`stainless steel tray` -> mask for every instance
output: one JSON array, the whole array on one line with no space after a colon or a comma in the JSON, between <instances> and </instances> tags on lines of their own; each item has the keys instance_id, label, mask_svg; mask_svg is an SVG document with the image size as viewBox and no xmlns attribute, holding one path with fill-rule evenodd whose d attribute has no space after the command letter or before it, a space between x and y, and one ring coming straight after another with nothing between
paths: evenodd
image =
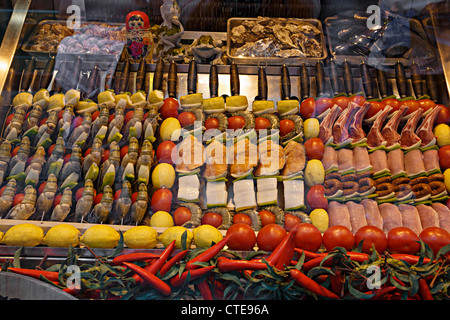
<instances>
[{"instance_id":1,"label":"stainless steel tray","mask_svg":"<svg viewBox=\"0 0 450 320\"><path fill-rule=\"evenodd\" d=\"M48 59L49 55L51 54L50 51L33 50L31 48L34 43L33 40L38 33L41 27L46 24L52 24L59 23L64 24L67 22L64 20L41 20L30 35L21 47L22 51L27 53L38 58ZM72 60L76 59L79 55L83 58L89 57L94 58L98 57L100 60L104 58L120 56L121 52L113 53L109 54L99 53L76 52L64 53L58 52L58 55L72 57ZM114 23L108 23L109 26L114 27L119 27L124 26L124 24ZM89 23L89 21L85 21L80 24ZM96 23L95 21L91 23Z\"/></svg>"},{"instance_id":2,"label":"stainless steel tray","mask_svg":"<svg viewBox=\"0 0 450 320\"><path fill-rule=\"evenodd\" d=\"M318 58L308 57L305 58L301 57L286 58L272 57L243 57L233 56L231 52L233 44L231 40L231 29L239 25L244 21L251 20L257 20L257 18L230 18L227 22L227 55L229 59L237 64L253 65L257 65L262 63L269 65L286 65L295 66L300 65L304 63L307 65L315 65L319 61L323 60L327 58L327 52L324 34L321 21L316 19L304 19L288 18L292 20L308 22L316 26L321 32L318 41L320 42L322 49L322 56Z\"/></svg>"},{"instance_id":3,"label":"stainless steel tray","mask_svg":"<svg viewBox=\"0 0 450 320\"><path fill-rule=\"evenodd\" d=\"M413 61L405 58L382 58L368 57L360 55L337 55L333 53L334 51L335 42L333 40L330 35L330 25L329 20L336 17L329 17L325 19L325 27L326 35L328 46L329 51L332 57L337 64L341 64L346 61L353 65L359 65L363 62L367 63L370 65L377 65L392 66L399 62L406 66L410 66ZM422 24L416 19L409 19L410 23L414 24L415 28L423 30ZM418 62L417 60L414 61Z\"/></svg>"}]
</instances>

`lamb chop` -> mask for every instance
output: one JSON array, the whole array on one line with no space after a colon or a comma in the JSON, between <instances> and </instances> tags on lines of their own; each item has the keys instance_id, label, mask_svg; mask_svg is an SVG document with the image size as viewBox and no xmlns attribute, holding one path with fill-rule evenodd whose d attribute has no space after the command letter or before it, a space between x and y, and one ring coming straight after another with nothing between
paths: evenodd
<instances>
[{"instance_id":1,"label":"lamb chop","mask_svg":"<svg viewBox=\"0 0 450 320\"><path fill-rule=\"evenodd\" d=\"M422 140L421 145L422 146L428 145L431 142L435 139L435 136L433 132L433 127L434 123L442 108L442 106L438 106L438 105L433 108L433 109L423 120L420 126L417 128L416 133L418 137Z\"/></svg>"},{"instance_id":2,"label":"lamb chop","mask_svg":"<svg viewBox=\"0 0 450 320\"><path fill-rule=\"evenodd\" d=\"M368 134L367 135L367 142L368 146L373 148L379 146L386 141L382 135L381 132L381 128L385 120L393 108L389 106L386 106L382 111L374 122Z\"/></svg>"},{"instance_id":3,"label":"lamb chop","mask_svg":"<svg viewBox=\"0 0 450 320\"><path fill-rule=\"evenodd\" d=\"M350 138L350 135L348 130L349 124L351 119L355 113L360 107L357 103L349 103L349 105L340 115L334 124L332 129L333 141L336 145L342 143Z\"/></svg>"},{"instance_id":4,"label":"lamb chop","mask_svg":"<svg viewBox=\"0 0 450 320\"><path fill-rule=\"evenodd\" d=\"M337 118L341 112L341 108L337 105L334 105L330 110L330 111L324 118L320 124L319 137L322 141L326 144L332 136L332 128Z\"/></svg>"},{"instance_id":5,"label":"lamb chop","mask_svg":"<svg viewBox=\"0 0 450 320\"><path fill-rule=\"evenodd\" d=\"M408 120L403 129L401 133L400 142L402 148L408 148L421 143L421 139L420 138L415 132L418 123L421 118L423 111L423 109L419 108L420 109L416 110Z\"/></svg>"},{"instance_id":6,"label":"lamb chop","mask_svg":"<svg viewBox=\"0 0 450 320\"><path fill-rule=\"evenodd\" d=\"M406 113L409 108L409 107L405 106L401 106L388 121L384 127L381 131L381 133L383 137L387 142L387 147L391 146L399 142L400 140L400 135L398 132L398 127L403 117Z\"/></svg>"},{"instance_id":7,"label":"lamb chop","mask_svg":"<svg viewBox=\"0 0 450 320\"><path fill-rule=\"evenodd\" d=\"M365 138L366 135L362 127L362 123L366 114L372 105L368 102L367 102L361 107L359 107L353 116L349 121L348 129L349 135L349 137L353 139L353 141L359 141L364 138Z\"/></svg>"}]
</instances>

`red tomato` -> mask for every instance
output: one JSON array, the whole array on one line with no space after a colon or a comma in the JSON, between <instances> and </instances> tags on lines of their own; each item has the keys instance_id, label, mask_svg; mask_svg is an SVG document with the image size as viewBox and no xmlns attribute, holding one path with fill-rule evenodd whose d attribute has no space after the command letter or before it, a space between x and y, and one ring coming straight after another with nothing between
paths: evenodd
<instances>
[{"instance_id":1,"label":"red tomato","mask_svg":"<svg viewBox=\"0 0 450 320\"><path fill-rule=\"evenodd\" d=\"M205 124L204 125L206 130L211 129L218 129L220 124L218 119L216 118L209 118L205 120Z\"/></svg>"},{"instance_id":2,"label":"red tomato","mask_svg":"<svg viewBox=\"0 0 450 320\"><path fill-rule=\"evenodd\" d=\"M16 146L12 151L11 153L11 157L15 157L13 156L17 155L17 153L19 149L20 146Z\"/></svg>"},{"instance_id":3,"label":"red tomato","mask_svg":"<svg viewBox=\"0 0 450 320\"><path fill-rule=\"evenodd\" d=\"M23 193L19 193L14 196L13 201L12 207L14 207L19 204L23 201L24 195Z\"/></svg>"},{"instance_id":4,"label":"red tomato","mask_svg":"<svg viewBox=\"0 0 450 320\"><path fill-rule=\"evenodd\" d=\"M270 120L264 117L257 117L255 120L255 128L256 130L260 130L267 129L271 124Z\"/></svg>"},{"instance_id":5,"label":"red tomato","mask_svg":"<svg viewBox=\"0 0 450 320\"><path fill-rule=\"evenodd\" d=\"M38 188L38 194L41 194L43 191L45 187L46 183L46 181L45 181L41 183Z\"/></svg>"},{"instance_id":6,"label":"red tomato","mask_svg":"<svg viewBox=\"0 0 450 320\"><path fill-rule=\"evenodd\" d=\"M217 228L222 224L222 217L219 213L213 212L208 212L202 217L201 222L202 225L207 224L207 225L211 225Z\"/></svg>"},{"instance_id":7,"label":"red tomato","mask_svg":"<svg viewBox=\"0 0 450 320\"><path fill-rule=\"evenodd\" d=\"M448 208L450 209L450 198L448 199L447 199L445 203ZM1 192L0 195L1 197Z\"/></svg>"},{"instance_id":8,"label":"red tomato","mask_svg":"<svg viewBox=\"0 0 450 320\"><path fill-rule=\"evenodd\" d=\"M327 210L328 206L328 201L326 197L325 196L325 190L323 185L313 185L309 190L306 197L307 203L312 210L317 209L322 209Z\"/></svg>"},{"instance_id":9,"label":"red tomato","mask_svg":"<svg viewBox=\"0 0 450 320\"><path fill-rule=\"evenodd\" d=\"M340 225L336 225L328 228L324 233L322 239L323 244L327 251L330 251L337 247L343 247L345 250L350 251L352 250L355 244L354 234L347 227Z\"/></svg>"},{"instance_id":10,"label":"red tomato","mask_svg":"<svg viewBox=\"0 0 450 320\"><path fill-rule=\"evenodd\" d=\"M361 241L363 241L362 246L362 252L369 254L371 254L374 245L376 251L381 254L386 250L387 246L387 238L383 230L377 227L368 225L363 227L359 228L355 234L355 245L358 246Z\"/></svg>"},{"instance_id":11,"label":"red tomato","mask_svg":"<svg viewBox=\"0 0 450 320\"><path fill-rule=\"evenodd\" d=\"M84 189L84 187L80 187L76 192L75 194L75 198L77 202L81 199Z\"/></svg>"},{"instance_id":12,"label":"red tomato","mask_svg":"<svg viewBox=\"0 0 450 320\"><path fill-rule=\"evenodd\" d=\"M258 233L256 241L260 250L269 251L273 251L276 247L282 240L286 236L287 232L283 227L277 224L268 224L262 228Z\"/></svg>"},{"instance_id":13,"label":"red tomato","mask_svg":"<svg viewBox=\"0 0 450 320\"><path fill-rule=\"evenodd\" d=\"M52 144L48 149L48 155L50 156L52 153L55 147L55 144Z\"/></svg>"},{"instance_id":14,"label":"red tomato","mask_svg":"<svg viewBox=\"0 0 450 320\"><path fill-rule=\"evenodd\" d=\"M156 157L159 163L168 163L173 165L174 164L172 160L172 152L174 149L174 147L176 151L176 146L174 142L170 141L162 141L157 148L156 153Z\"/></svg>"},{"instance_id":15,"label":"red tomato","mask_svg":"<svg viewBox=\"0 0 450 320\"><path fill-rule=\"evenodd\" d=\"M10 113L12 114L8 115L5 121L5 126L8 126L9 125L11 121L14 116L14 113Z\"/></svg>"},{"instance_id":16,"label":"red tomato","mask_svg":"<svg viewBox=\"0 0 450 320\"><path fill-rule=\"evenodd\" d=\"M387 235L387 243L389 252L396 254L397 253L411 254L415 254L420 249L419 238L411 229L404 227L397 227L390 230Z\"/></svg>"},{"instance_id":17,"label":"red tomato","mask_svg":"<svg viewBox=\"0 0 450 320\"><path fill-rule=\"evenodd\" d=\"M300 218L291 214L287 213L285 214L284 229L289 232L296 226L296 225L301 223L301 222Z\"/></svg>"},{"instance_id":18,"label":"red tomato","mask_svg":"<svg viewBox=\"0 0 450 320\"><path fill-rule=\"evenodd\" d=\"M392 107L392 111L391 112L395 111L399 109L401 104L397 99L391 98L385 98L387 99L383 99L383 104L384 102L385 106L389 106Z\"/></svg>"},{"instance_id":19,"label":"red tomato","mask_svg":"<svg viewBox=\"0 0 450 320\"><path fill-rule=\"evenodd\" d=\"M136 202L138 196L138 192L136 191L137 192L133 192L131 196L132 203Z\"/></svg>"},{"instance_id":20,"label":"red tomato","mask_svg":"<svg viewBox=\"0 0 450 320\"><path fill-rule=\"evenodd\" d=\"M87 149L84 154L84 157L88 156L91 152L91 147Z\"/></svg>"},{"instance_id":21,"label":"red tomato","mask_svg":"<svg viewBox=\"0 0 450 320\"><path fill-rule=\"evenodd\" d=\"M280 121L280 127L279 131L281 136L284 136L288 134L294 130L295 124L293 120L288 119L284 119Z\"/></svg>"},{"instance_id":22,"label":"red tomato","mask_svg":"<svg viewBox=\"0 0 450 320\"><path fill-rule=\"evenodd\" d=\"M322 235L318 228L313 225L314 224L308 223L300 223L297 228L295 244L296 247L302 249L310 251L315 252L319 250L322 244Z\"/></svg>"},{"instance_id":23,"label":"red tomato","mask_svg":"<svg viewBox=\"0 0 450 320\"><path fill-rule=\"evenodd\" d=\"M180 123L181 126L184 127L194 124L195 120L196 120L195 116L192 112L188 112L186 111L179 114L178 119Z\"/></svg>"},{"instance_id":24,"label":"red tomato","mask_svg":"<svg viewBox=\"0 0 450 320\"><path fill-rule=\"evenodd\" d=\"M106 160L108 160L109 159L110 151L109 149L102 149L102 156L101 160L103 164Z\"/></svg>"},{"instance_id":25,"label":"red tomato","mask_svg":"<svg viewBox=\"0 0 450 320\"><path fill-rule=\"evenodd\" d=\"M250 226L252 225L252 221L250 217L248 215L241 213L236 213L233 217L233 224L242 223L244 223Z\"/></svg>"},{"instance_id":26,"label":"red tomato","mask_svg":"<svg viewBox=\"0 0 450 320\"><path fill-rule=\"evenodd\" d=\"M117 190L114 194L114 200L120 199L119 198L121 194L121 189ZM81 187L80 189L82 189Z\"/></svg>"},{"instance_id":27,"label":"red tomato","mask_svg":"<svg viewBox=\"0 0 450 320\"><path fill-rule=\"evenodd\" d=\"M163 120L170 117L177 118L178 118L178 112L179 102L175 98L169 97L164 100L163 105L160 110L160 113Z\"/></svg>"},{"instance_id":28,"label":"red tomato","mask_svg":"<svg viewBox=\"0 0 450 320\"><path fill-rule=\"evenodd\" d=\"M98 193L94 198L94 206L99 203L100 203L103 196L103 193Z\"/></svg>"},{"instance_id":29,"label":"red tomato","mask_svg":"<svg viewBox=\"0 0 450 320\"><path fill-rule=\"evenodd\" d=\"M124 119L124 123L126 123L132 119L134 112L133 110L126 112Z\"/></svg>"},{"instance_id":30,"label":"red tomato","mask_svg":"<svg viewBox=\"0 0 450 320\"><path fill-rule=\"evenodd\" d=\"M40 121L39 126L44 125L46 122L48 118L46 118L48 117L44 118Z\"/></svg>"},{"instance_id":31,"label":"red tomato","mask_svg":"<svg viewBox=\"0 0 450 320\"><path fill-rule=\"evenodd\" d=\"M365 97L361 95L352 95L354 96L350 97L350 101L351 101L361 106L363 106L366 101Z\"/></svg>"},{"instance_id":32,"label":"red tomato","mask_svg":"<svg viewBox=\"0 0 450 320\"><path fill-rule=\"evenodd\" d=\"M443 170L450 168L450 145L446 145L446 146L441 147L438 152L440 165Z\"/></svg>"},{"instance_id":33,"label":"red tomato","mask_svg":"<svg viewBox=\"0 0 450 320\"><path fill-rule=\"evenodd\" d=\"M419 234L419 238L425 243L432 249L434 255L436 256L439 250L444 246L450 243L450 233L444 229L437 227L428 227Z\"/></svg>"},{"instance_id":34,"label":"red tomato","mask_svg":"<svg viewBox=\"0 0 450 320\"><path fill-rule=\"evenodd\" d=\"M450 108L443 105L435 105L443 107L436 118L435 125L442 124L440 123L450 124Z\"/></svg>"},{"instance_id":35,"label":"red tomato","mask_svg":"<svg viewBox=\"0 0 450 320\"><path fill-rule=\"evenodd\" d=\"M245 223L235 223L229 227L226 233L226 236L231 235L227 242L227 246L232 250L238 250L249 251L253 249L255 245L257 238L254 231L251 226Z\"/></svg>"},{"instance_id":36,"label":"red tomato","mask_svg":"<svg viewBox=\"0 0 450 320\"><path fill-rule=\"evenodd\" d=\"M246 123L245 119L241 116L233 116L229 118L228 119L228 128L232 130L236 130L240 129L244 127Z\"/></svg>"},{"instance_id":37,"label":"red tomato","mask_svg":"<svg viewBox=\"0 0 450 320\"><path fill-rule=\"evenodd\" d=\"M64 163L65 165L68 161L69 162L71 155L72 154L66 154L63 158Z\"/></svg>"},{"instance_id":38,"label":"red tomato","mask_svg":"<svg viewBox=\"0 0 450 320\"><path fill-rule=\"evenodd\" d=\"M109 123L115 118L115 114L113 113L109 116L108 123Z\"/></svg>"},{"instance_id":39,"label":"red tomato","mask_svg":"<svg viewBox=\"0 0 450 320\"><path fill-rule=\"evenodd\" d=\"M315 101L315 107L316 115L318 116L320 115L328 109L332 107L333 105L333 99L327 97L323 97L318 99Z\"/></svg>"},{"instance_id":40,"label":"red tomato","mask_svg":"<svg viewBox=\"0 0 450 320\"><path fill-rule=\"evenodd\" d=\"M96 121L95 120L99 115L100 111L99 113L99 110L98 110L92 113L92 121ZM62 118L62 115L61 116Z\"/></svg>"},{"instance_id":41,"label":"red tomato","mask_svg":"<svg viewBox=\"0 0 450 320\"><path fill-rule=\"evenodd\" d=\"M191 211L186 207L180 207L176 209L173 214L174 223L176 226L180 226L191 219Z\"/></svg>"},{"instance_id":42,"label":"red tomato","mask_svg":"<svg viewBox=\"0 0 450 320\"><path fill-rule=\"evenodd\" d=\"M435 107L435 103L432 100L428 99L420 99L419 101L418 99L419 107L420 108L421 108L425 111L426 111Z\"/></svg>"},{"instance_id":43,"label":"red tomato","mask_svg":"<svg viewBox=\"0 0 450 320\"><path fill-rule=\"evenodd\" d=\"M305 141L304 145L306 154L309 160L310 159L314 159L321 160L323 156L325 147L323 141L319 138L312 138Z\"/></svg>"},{"instance_id":44,"label":"red tomato","mask_svg":"<svg viewBox=\"0 0 450 320\"><path fill-rule=\"evenodd\" d=\"M314 98L310 97L312 98L308 98L302 101L300 105L300 114L303 119L306 119L311 117L315 117L316 114L315 109L315 102Z\"/></svg>"},{"instance_id":45,"label":"red tomato","mask_svg":"<svg viewBox=\"0 0 450 320\"><path fill-rule=\"evenodd\" d=\"M53 206L54 207L56 207L59 203L60 205L61 200L63 195L61 194L57 194L54 199Z\"/></svg>"},{"instance_id":46,"label":"red tomato","mask_svg":"<svg viewBox=\"0 0 450 320\"><path fill-rule=\"evenodd\" d=\"M64 117L63 116L65 110L63 109L59 111L58 116L58 120L60 120ZM93 120L95 120L94 117ZM97 115L98 117L98 114Z\"/></svg>"},{"instance_id":47,"label":"red tomato","mask_svg":"<svg viewBox=\"0 0 450 320\"><path fill-rule=\"evenodd\" d=\"M0 198L3 193L6 187L6 185L5 185L1 188L0 189Z\"/></svg>"},{"instance_id":48,"label":"red tomato","mask_svg":"<svg viewBox=\"0 0 450 320\"><path fill-rule=\"evenodd\" d=\"M151 208L153 212L161 211L170 212L172 201L173 196L171 191L168 189L164 188L160 188L153 193L151 200Z\"/></svg>"},{"instance_id":49,"label":"red tomato","mask_svg":"<svg viewBox=\"0 0 450 320\"><path fill-rule=\"evenodd\" d=\"M261 218L261 222L263 227L266 225L270 224L274 224L275 222L275 217L273 213L267 210L258 211Z\"/></svg>"},{"instance_id":50,"label":"red tomato","mask_svg":"<svg viewBox=\"0 0 450 320\"><path fill-rule=\"evenodd\" d=\"M410 100L404 100L400 102L400 106L406 106L409 108L406 113L406 115L410 114L414 112L419 109L419 102L416 100L412 99Z\"/></svg>"},{"instance_id":51,"label":"red tomato","mask_svg":"<svg viewBox=\"0 0 450 320\"><path fill-rule=\"evenodd\" d=\"M128 152L128 146L125 146L120 149L120 153L121 161L124 157Z\"/></svg>"},{"instance_id":52,"label":"red tomato","mask_svg":"<svg viewBox=\"0 0 450 320\"><path fill-rule=\"evenodd\" d=\"M349 97L345 96L337 96L339 97L335 97L331 100L333 100L333 105L337 105L343 110L347 108L350 101L351 101Z\"/></svg>"},{"instance_id":53,"label":"red tomato","mask_svg":"<svg viewBox=\"0 0 450 320\"><path fill-rule=\"evenodd\" d=\"M376 115L379 111L384 109L385 105L385 103L383 102L376 101L372 101L370 102L371 106L367 112L364 118L367 119L369 119Z\"/></svg>"}]
</instances>

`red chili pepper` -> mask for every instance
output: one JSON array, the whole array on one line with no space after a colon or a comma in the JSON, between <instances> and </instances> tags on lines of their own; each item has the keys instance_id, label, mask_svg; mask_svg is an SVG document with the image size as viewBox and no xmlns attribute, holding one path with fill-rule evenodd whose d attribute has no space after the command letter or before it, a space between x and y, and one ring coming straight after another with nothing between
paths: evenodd
<instances>
[{"instance_id":1,"label":"red chili pepper","mask_svg":"<svg viewBox=\"0 0 450 320\"><path fill-rule=\"evenodd\" d=\"M338 296L342 297L343 291L342 292L343 286L342 272L338 269L335 270L333 270L334 274L330 274L331 283L331 287L332 291L338 295Z\"/></svg>"},{"instance_id":2,"label":"red chili pepper","mask_svg":"<svg viewBox=\"0 0 450 320\"><path fill-rule=\"evenodd\" d=\"M15 273L23 275L32 277L38 280L41 275L51 281L58 282L59 284L59 274L58 272L39 270L20 268L9 267L8 270L9 270Z\"/></svg>"},{"instance_id":3,"label":"red chili pepper","mask_svg":"<svg viewBox=\"0 0 450 320\"><path fill-rule=\"evenodd\" d=\"M64 288L63 291L72 295L77 295L80 291L80 289L75 287L70 287L72 288Z\"/></svg>"},{"instance_id":4,"label":"red chili pepper","mask_svg":"<svg viewBox=\"0 0 450 320\"><path fill-rule=\"evenodd\" d=\"M132 253L120 255L115 257L111 262L115 265L120 265L124 262L134 262L141 261L158 258L159 256L155 254L146 252L140 252L136 253Z\"/></svg>"},{"instance_id":5,"label":"red chili pepper","mask_svg":"<svg viewBox=\"0 0 450 320\"><path fill-rule=\"evenodd\" d=\"M355 261L361 263L362 263L368 260L370 257L369 255L365 253L355 252L347 252L347 254L350 258L350 260Z\"/></svg>"},{"instance_id":6,"label":"red chili pepper","mask_svg":"<svg viewBox=\"0 0 450 320\"><path fill-rule=\"evenodd\" d=\"M181 251L178 253L163 265L159 271L161 276L165 275L171 268L174 265L185 257L189 251L190 250L183 250L185 251Z\"/></svg>"},{"instance_id":7,"label":"red chili pepper","mask_svg":"<svg viewBox=\"0 0 450 320\"><path fill-rule=\"evenodd\" d=\"M164 295L170 295L171 293L171 289L169 285L153 274L143 268L140 267L132 263L124 262L124 266L125 265L130 269L137 273L142 279L148 283L154 288Z\"/></svg>"},{"instance_id":8,"label":"red chili pepper","mask_svg":"<svg viewBox=\"0 0 450 320\"><path fill-rule=\"evenodd\" d=\"M144 269L149 272L155 275L166 261L167 259L171 254L175 247L175 243L176 241L174 240L163 250L159 256L159 258L154 261L150 264L145 267ZM136 282L138 282L142 281L142 280L137 273L132 277L134 278Z\"/></svg>"},{"instance_id":9,"label":"red chili pepper","mask_svg":"<svg viewBox=\"0 0 450 320\"><path fill-rule=\"evenodd\" d=\"M319 253L313 252L303 249L295 248L294 251L298 253L299 257L300 256L303 254L301 253L305 253L305 261L307 261L316 258L320 257L324 257L328 254L324 253Z\"/></svg>"},{"instance_id":10,"label":"red chili pepper","mask_svg":"<svg viewBox=\"0 0 450 320\"><path fill-rule=\"evenodd\" d=\"M424 300L434 300L433 295L432 295L429 287L425 279L421 278L419 280L419 292L418 290L420 297Z\"/></svg>"},{"instance_id":11,"label":"red chili pepper","mask_svg":"<svg viewBox=\"0 0 450 320\"><path fill-rule=\"evenodd\" d=\"M283 269L285 265L289 265L295 251L295 239L298 223L282 240L276 247L266 260L270 264L268 265L274 266L278 269Z\"/></svg>"},{"instance_id":12,"label":"red chili pepper","mask_svg":"<svg viewBox=\"0 0 450 320\"><path fill-rule=\"evenodd\" d=\"M213 300L213 298L211 290L207 279L205 279L205 280L197 284L197 288L198 288L204 300Z\"/></svg>"},{"instance_id":13,"label":"red chili pepper","mask_svg":"<svg viewBox=\"0 0 450 320\"><path fill-rule=\"evenodd\" d=\"M300 271L296 269L291 269L290 272L291 277L295 280L295 282L304 288L319 296L320 296L331 299L339 299L339 296L338 296L333 292L324 287L313 280Z\"/></svg>"},{"instance_id":14,"label":"red chili pepper","mask_svg":"<svg viewBox=\"0 0 450 320\"><path fill-rule=\"evenodd\" d=\"M267 265L266 263L257 261L241 260L236 259L236 260L231 259L224 257L219 257L217 260L217 265L218 269L222 272L250 270L262 270L267 269Z\"/></svg>"},{"instance_id":15,"label":"red chili pepper","mask_svg":"<svg viewBox=\"0 0 450 320\"><path fill-rule=\"evenodd\" d=\"M203 267L201 268L184 271L181 275L181 277L178 273L177 275L170 279L170 284L174 287L178 287L182 286L186 279L189 273L190 273L190 280L194 280L199 278L211 271L215 266L210 266L208 267Z\"/></svg>"},{"instance_id":16,"label":"red chili pepper","mask_svg":"<svg viewBox=\"0 0 450 320\"><path fill-rule=\"evenodd\" d=\"M371 291L365 293L368 294L374 294L374 296L369 299L374 300L378 300L382 298L386 295L397 289L395 286L385 286L385 287Z\"/></svg>"},{"instance_id":17,"label":"red chili pepper","mask_svg":"<svg viewBox=\"0 0 450 320\"><path fill-rule=\"evenodd\" d=\"M199 262L206 262L210 260L216 256L222 249L226 244L228 240L231 236L231 234L227 234L223 239L212 246L192 259L187 262L186 265L185 270L189 270L199 268L200 266L194 263Z\"/></svg>"},{"instance_id":18,"label":"red chili pepper","mask_svg":"<svg viewBox=\"0 0 450 320\"><path fill-rule=\"evenodd\" d=\"M395 259L404 261L412 265L417 264L420 258L420 257L415 255L407 254L392 254L391 257ZM423 263L427 264L428 263L431 261L429 258L424 258L423 261Z\"/></svg>"},{"instance_id":19,"label":"red chili pepper","mask_svg":"<svg viewBox=\"0 0 450 320\"><path fill-rule=\"evenodd\" d=\"M319 266L322 262L322 264L322 266L327 267L329 267L333 265L333 259L331 258L328 259L323 262L323 264L322 261L323 261L324 257L320 257L310 260L303 264L302 269L305 272L307 272L313 268Z\"/></svg>"}]
</instances>

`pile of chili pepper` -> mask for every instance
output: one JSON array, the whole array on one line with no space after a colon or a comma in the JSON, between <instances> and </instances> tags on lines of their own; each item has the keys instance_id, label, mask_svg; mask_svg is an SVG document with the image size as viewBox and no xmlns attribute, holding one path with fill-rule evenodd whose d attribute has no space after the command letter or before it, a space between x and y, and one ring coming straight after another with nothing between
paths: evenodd
<instances>
[{"instance_id":1,"label":"pile of chili pepper","mask_svg":"<svg viewBox=\"0 0 450 320\"><path fill-rule=\"evenodd\" d=\"M312 252L294 247L296 230L294 227L284 238L272 252L256 251L248 252L243 259L239 253L227 249L226 244L230 236L226 236L222 240L208 248L187 249L175 251L175 240L159 253L142 252L124 253L122 238L113 254L107 257L96 257L95 264L80 264L74 250L69 250L69 254L64 263L53 265L45 270L41 268L29 269L20 267L20 252L16 253L14 261L3 263L1 270L33 277L53 285L81 299L181 299L187 296L205 300L224 299L294 299L397 300L436 300L449 299L450 274L449 245L442 248L436 256L426 244L421 241L421 249L418 255L379 253L375 251L371 255L357 251L349 252L339 247L329 252ZM75 288L70 286L70 275L67 268L73 264L79 264L81 285Z\"/></svg>"}]
</instances>

